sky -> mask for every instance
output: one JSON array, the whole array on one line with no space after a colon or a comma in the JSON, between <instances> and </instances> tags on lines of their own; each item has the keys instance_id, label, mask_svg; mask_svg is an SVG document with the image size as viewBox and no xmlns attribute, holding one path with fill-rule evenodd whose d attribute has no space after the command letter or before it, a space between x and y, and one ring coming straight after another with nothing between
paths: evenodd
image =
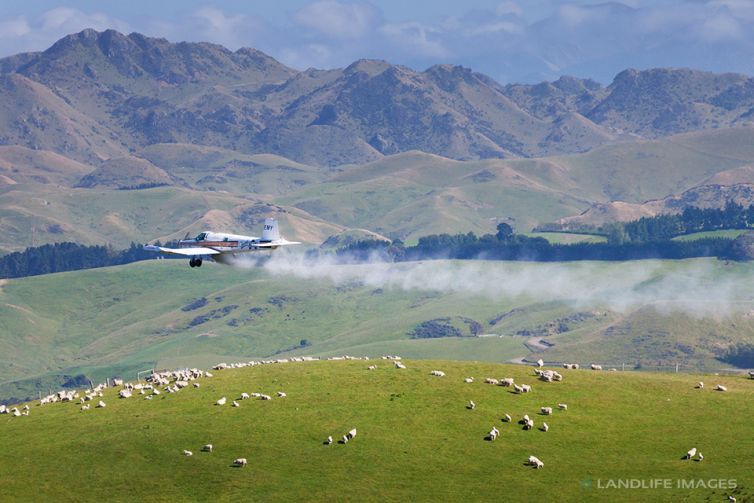
<instances>
[{"instance_id":1,"label":"sky","mask_svg":"<svg viewBox=\"0 0 754 503\"><path fill-rule=\"evenodd\" d=\"M321 0L227 0L222 2L195 0L131 0L126 2L94 0L3 0L0 12L0 58L21 52L45 50L61 37L90 27L100 31L110 28L126 33L137 32L174 41L209 41L229 48L254 47L296 69L344 67L361 58L382 59L421 71L439 62L461 65L486 74L502 83L534 83L570 75L609 84L615 75L626 68L685 67L717 72L735 72L754 75L754 0L619 0L610 2L587 0L389 0L377 1Z\"/></svg>"}]
</instances>

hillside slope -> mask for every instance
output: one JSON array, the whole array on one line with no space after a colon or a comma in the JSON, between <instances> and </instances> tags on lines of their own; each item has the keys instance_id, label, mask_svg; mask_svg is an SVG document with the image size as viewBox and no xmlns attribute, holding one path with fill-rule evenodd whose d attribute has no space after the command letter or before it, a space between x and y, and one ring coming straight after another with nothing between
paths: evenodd
<instances>
[{"instance_id":1,"label":"hillside slope","mask_svg":"<svg viewBox=\"0 0 754 503\"><path fill-rule=\"evenodd\" d=\"M614 366L672 367L715 370L733 366L722 361L731 350L754 343L754 300L748 292L754 272L744 264L727 266L711 259L675 262L538 264L527 263L438 261L385 265L336 266L325 262L308 263L277 251L270 261L241 263L237 268L208 263L200 269L190 269L183 260L158 260L109 268L48 275L5 281L0 292L0 398L23 397L80 373L95 379L151 368L207 365L218 359L277 357L281 355L400 354L416 358L449 358L500 362L522 357L552 361L600 362Z\"/></svg>"},{"instance_id":2,"label":"hillside slope","mask_svg":"<svg viewBox=\"0 0 754 503\"><path fill-rule=\"evenodd\" d=\"M754 381L736 377L565 371L563 382L545 383L536 380L530 367L446 361L404 361L407 369L397 370L389 360L296 362L217 371L213 378L199 378L200 388L191 387L146 399L141 395L119 400L114 389L104 391L105 408L80 411L78 402L32 406L29 417L0 416L0 480L5 496L18 500L38 499L64 501L290 500L435 501L442 499L473 501L533 501L635 501L639 490L643 501L724 501L730 494L745 502L754 496L749 463L753 447L749 420L754 411ZM533 392L518 396L507 388L484 384L484 377L510 377L533 386ZM615 489L618 480L660 481L670 488ZM516 421L528 413L537 428L547 421L550 431L523 431L520 424L500 421L505 413ZM237 408L229 404L243 392L272 394L272 401L242 400ZM681 459L692 446L705 455L702 462ZM532 454L545 462L542 470L534 470L525 463ZM357 436L343 446L336 441L353 427ZM493 425L501 432L496 442L484 441ZM233 459L247 458L247 467L233 468ZM538 413L543 405L555 408L551 417ZM719 383L728 387L728 393L715 392L710 387ZM431 377L432 369L444 370L446 377ZM207 442L213 444L213 453L199 451ZM699 379L706 381L705 390L693 389ZM221 396L227 397L228 405L212 405ZM465 408L470 399L477 403L475 411ZM477 379L469 385L462 380L470 375ZM337 443L322 445L330 434ZM193 450L193 457L182 456L183 449ZM566 403L568 410L558 410L557 403Z\"/></svg>"}]
</instances>

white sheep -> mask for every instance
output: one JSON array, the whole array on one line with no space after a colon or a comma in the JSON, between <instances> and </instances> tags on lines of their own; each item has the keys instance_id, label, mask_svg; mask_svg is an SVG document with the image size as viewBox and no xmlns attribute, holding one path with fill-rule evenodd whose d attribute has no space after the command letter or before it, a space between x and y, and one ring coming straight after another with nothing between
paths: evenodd
<instances>
[{"instance_id":1,"label":"white sheep","mask_svg":"<svg viewBox=\"0 0 754 503\"><path fill-rule=\"evenodd\" d=\"M539 368L540 366L540 368L544 366L544 363L542 359L540 359L542 358L538 359L536 363Z\"/></svg>"},{"instance_id":2,"label":"white sheep","mask_svg":"<svg viewBox=\"0 0 754 503\"><path fill-rule=\"evenodd\" d=\"M563 403L559 403L558 405L559 409L563 410L567 410L568 408L567 404Z\"/></svg>"},{"instance_id":3,"label":"white sheep","mask_svg":"<svg viewBox=\"0 0 754 503\"><path fill-rule=\"evenodd\" d=\"M698 461L701 462L704 458L703 454L700 452L698 452Z\"/></svg>"},{"instance_id":4,"label":"white sheep","mask_svg":"<svg viewBox=\"0 0 754 503\"><path fill-rule=\"evenodd\" d=\"M406 366L400 362L398 361L396 361L394 362L395 368L400 369L406 369Z\"/></svg>"},{"instance_id":5,"label":"white sheep","mask_svg":"<svg viewBox=\"0 0 754 503\"><path fill-rule=\"evenodd\" d=\"M271 400L272 398L271 396L264 394L260 394L259 399L264 400Z\"/></svg>"},{"instance_id":6,"label":"white sheep","mask_svg":"<svg viewBox=\"0 0 754 503\"><path fill-rule=\"evenodd\" d=\"M333 439L332 436L328 436L326 442L325 440L325 444L329 445L333 443Z\"/></svg>"},{"instance_id":7,"label":"white sheep","mask_svg":"<svg viewBox=\"0 0 754 503\"><path fill-rule=\"evenodd\" d=\"M105 402L101 400L98 403L97 408L105 408L106 406Z\"/></svg>"},{"instance_id":8,"label":"white sheep","mask_svg":"<svg viewBox=\"0 0 754 503\"><path fill-rule=\"evenodd\" d=\"M468 377L464 379L465 384L466 383L472 383L474 382L474 378L472 377Z\"/></svg>"},{"instance_id":9,"label":"white sheep","mask_svg":"<svg viewBox=\"0 0 754 503\"><path fill-rule=\"evenodd\" d=\"M183 455L188 457L193 455L193 453L191 451L187 450L183 450Z\"/></svg>"},{"instance_id":10,"label":"white sheep","mask_svg":"<svg viewBox=\"0 0 754 503\"><path fill-rule=\"evenodd\" d=\"M687 452L686 459L690 459L694 457L696 455L697 449L694 447Z\"/></svg>"},{"instance_id":11,"label":"white sheep","mask_svg":"<svg viewBox=\"0 0 754 503\"><path fill-rule=\"evenodd\" d=\"M193 383L193 387L195 388L199 388L200 387L200 383Z\"/></svg>"},{"instance_id":12,"label":"white sheep","mask_svg":"<svg viewBox=\"0 0 754 503\"><path fill-rule=\"evenodd\" d=\"M530 430L534 428L534 421L531 419L529 419L526 423L523 428L525 430Z\"/></svg>"},{"instance_id":13,"label":"white sheep","mask_svg":"<svg viewBox=\"0 0 754 503\"><path fill-rule=\"evenodd\" d=\"M215 402L215 405L225 405L227 400L226 397L223 397L219 399Z\"/></svg>"},{"instance_id":14,"label":"white sheep","mask_svg":"<svg viewBox=\"0 0 754 503\"><path fill-rule=\"evenodd\" d=\"M486 384L492 384L496 385L500 383L499 382L497 379L491 378L486 378L485 381Z\"/></svg>"},{"instance_id":15,"label":"white sheep","mask_svg":"<svg viewBox=\"0 0 754 503\"><path fill-rule=\"evenodd\" d=\"M505 378L500 380L499 385L506 387L514 386L514 379L509 377L510 378Z\"/></svg>"},{"instance_id":16,"label":"white sheep","mask_svg":"<svg viewBox=\"0 0 754 503\"><path fill-rule=\"evenodd\" d=\"M509 414L505 414L503 420L503 422L511 422L512 420L511 416Z\"/></svg>"},{"instance_id":17,"label":"white sheep","mask_svg":"<svg viewBox=\"0 0 754 503\"><path fill-rule=\"evenodd\" d=\"M521 387L523 386L515 385L514 383L514 391L517 393L523 393L524 391L525 390Z\"/></svg>"},{"instance_id":18,"label":"white sheep","mask_svg":"<svg viewBox=\"0 0 754 503\"><path fill-rule=\"evenodd\" d=\"M82 405L80 409L82 411L89 410L90 408L90 404L84 404L86 405Z\"/></svg>"},{"instance_id":19,"label":"white sheep","mask_svg":"<svg viewBox=\"0 0 754 503\"><path fill-rule=\"evenodd\" d=\"M549 429L549 427L547 423L545 422L543 422L541 429L542 431L547 432Z\"/></svg>"},{"instance_id":20,"label":"white sheep","mask_svg":"<svg viewBox=\"0 0 754 503\"><path fill-rule=\"evenodd\" d=\"M277 394L278 397L285 397L287 396L285 392L278 391Z\"/></svg>"},{"instance_id":21,"label":"white sheep","mask_svg":"<svg viewBox=\"0 0 754 503\"><path fill-rule=\"evenodd\" d=\"M591 364L591 369L594 370L603 370L602 366L597 364Z\"/></svg>"},{"instance_id":22,"label":"white sheep","mask_svg":"<svg viewBox=\"0 0 754 503\"><path fill-rule=\"evenodd\" d=\"M126 389L121 389L118 394L120 398L128 398L132 396L132 392L130 390Z\"/></svg>"},{"instance_id":23,"label":"white sheep","mask_svg":"<svg viewBox=\"0 0 754 503\"><path fill-rule=\"evenodd\" d=\"M543 468L544 464L541 460L534 456L530 456L528 460L528 464L534 466L535 469L538 469Z\"/></svg>"},{"instance_id":24,"label":"white sheep","mask_svg":"<svg viewBox=\"0 0 754 503\"><path fill-rule=\"evenodd\" d=\"M239 407L240 405L237 401L233 400L235 401L232 401L232 407Z\"/></svg>"},{"instance_id":25,"label":"white sheep","mask_svg":"<svg viewBox=\"0 0 754 503\"><path fill-rule=\"evenodd\" d=\"M704 384L701 380L696 386L697 389L702 389L704 388Z\"/></svg>"},{"instance_id":26,"label":"white sheep","mask_svg":"<svg viewBox=\"0 0 754 503\"><path fill-rule=\"evenodd\" d=\"M499 430L495 427L493 426L492 430L489 433L489 439L492 441L496 440L497 437L499 433Z\"/></svg>"},{"instance_id":27,"label":"white sheep","mask_svg":"<svg viewBox=\"0 0 754 503\"><path fill-rule=\"evenodd\" d=\"M719 384L717 385L716 385L714 389L717 391L727 392L727 387L723 385Z\"/></svg>"},{"instance_id":28,"label":"white sheep","mask_svg":"<svg viewBox=\"0 0 754 503\"><path fill-rule=\"evenodd\" d=\"M431 375L439 377L444 377L445 375L444 371L434 370L432 372L431 370Z\"/></svg>"},{"instance_id":29,"label":"white sheep","mask_svg":"<svg viewBox=\"0 0 754 503\"><path fill-rule=\"evenodd\" d=\"M375 370L377 368L376 365L370 365L369 367L368 365L368 370Z\"/></svg>"},{"instance_id":30,"label":"white sheep","mask_svg":"<svg viewBox=\"0 0 754 503\"><path fill-rule=\"evenodd\" d=\"M208 452L212 453L213 451L213 444L206 444L202 447L202 451L204 452Z\"/></svg>"},{"instance_id":31,"label":"white sheep","mask_svg":"<svg viewBox=\"0 0 754 503\"><path fill-rule=\"evenodd\" d=\"M241 400L249 399L250 397L249 393L243 392L240 397Z\"/></svg>"},{"instance_id":32,"label":"white sheep","mask_svg":"<svg viewBox=\"0 0 754 503\"><path fill-rule=\"evenodd\" d=\"M552 413L552 408L550 407L541 407L541 413L544 415L551 415Z\"/></svg>"},{"instance_id":33,"label":"white sheep","mask_svg":"<svg viewBox=\"0 0 754 503\"><path fill-rule=\"evenodd\" d=\"M521 386L523 393L527 393L531 391L532 390L531 386L526 384L522 384Z\"/></svg>"},{"instance_id":34,"label":"white sheep","mask_svg":"<svg viewBox=\"0 0 754 503\"><path fill-rule=\"evenodd\" d=\"M247 464L247 459L245 458L238 458L233 461L233 464L239 467L245 467Z\"/></svg>"},{"instance_id":35,"label":"white sheep","mask_svg":"<svg viewBox=\"0 0 754 503\"><path fill-rule=\"evenodd\" d=\"M346 443L350 440L354 438L356 436L357 432L356 428L352 428L348 433L344 435L342 439L342 443Z\"/></svg>"},{"instance_id":36,"label":"white sheep","mask_svg":"<svg viewBox=\"0 0 754 503\"><path fill-rule=\"evenodd\" d=\"M467 409L472 410L474 410L476 406L475 402L470 400L469 404L467 405Z\"/></svg>"}]
</instances>

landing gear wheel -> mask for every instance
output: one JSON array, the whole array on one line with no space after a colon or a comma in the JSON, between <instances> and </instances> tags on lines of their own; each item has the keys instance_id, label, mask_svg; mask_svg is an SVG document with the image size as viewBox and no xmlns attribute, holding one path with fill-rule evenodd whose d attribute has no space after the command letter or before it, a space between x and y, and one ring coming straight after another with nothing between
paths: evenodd
<instances>
[{"instance_id":1,"label":"landing gear wheel","mask_svg":"<svg viewBox=\"0 0 754 503\"><path fill-rule=\"evenodd\" d=\"M199 258L195 260L196 267L201 267L202 265L202 260L203 259Z\"/></svg>"},{"instance_id":2,"label":"landing gear wheel","mask_svg":"<svg viewBox=\"0 0 754 503\"><path fill-rule=\"evenodd\" d=\"M190 267L193 268L197 266L196 259L192 257L189 262Z\"/></svg>"}]
</instances>

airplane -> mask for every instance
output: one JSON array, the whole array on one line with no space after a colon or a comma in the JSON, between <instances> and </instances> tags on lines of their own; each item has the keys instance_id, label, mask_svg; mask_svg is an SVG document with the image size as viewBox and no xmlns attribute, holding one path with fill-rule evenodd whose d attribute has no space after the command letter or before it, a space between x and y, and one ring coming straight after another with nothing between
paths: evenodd
<instances>
[{"instance_id":1,"label":"airplane","mask_svg":"<svg viewBox=\"0 0 754 503\"><path fill-rule=\"evenodd\" d=\"M263 250L273 250L281 246L302 244L298 242L288 241L281 237L278 228L278 222L272 218L266 218L264 224L262 236L258 237L215 232L202 232L192 239L185 238L179 241L178 248L170 248L152 245L143 245L145 250L190 257L189 263L190 267L202 267L202 257L211 256L214 261L226 264L230 263L229 259L237 254Z\"/></svg>"}]
</instances>

